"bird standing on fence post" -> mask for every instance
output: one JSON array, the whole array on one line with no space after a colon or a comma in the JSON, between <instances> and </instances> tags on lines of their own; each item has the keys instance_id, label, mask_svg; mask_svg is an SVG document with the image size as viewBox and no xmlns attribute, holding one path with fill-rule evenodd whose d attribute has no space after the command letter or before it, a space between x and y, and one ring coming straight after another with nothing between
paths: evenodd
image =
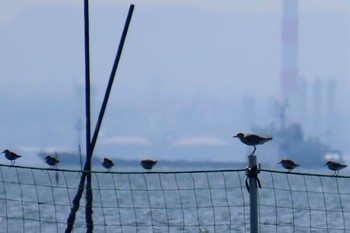
<instances>
[{"instance_id":1,"label":"bird standing on fence post","mask_svg":"<svg viewBox=\"0 0 350 233\"><path fill-rule=\"evenodd\" d=\"M4 153L6 158L7 159L11 161L11 165L14 165L15 164L15 160L23 156L21 155L17 155L17 154L6 149L7 150L5 150L1 153Z\"/></svg>"},{"instance_id":2,"label":"bird standing on fence post","mask_svg":"<svg viewBox=\"0 0 350 233\"><path fill-rule=\"evenodd\" d=\"M142 160L140 164L144 169L149 170L149 173L153 167L158 161L147 159L146 160Z\"/></svg>"},{"instance_id":3,"label":"bird standing on fence post","mask_svg":"<svg viewBox=\"0 0 350 233\"><path fill-rule=\"evenodd\" d=\"M58 162L59 164L59 160L54 157L53 157L49 155L47 155L44 159L45 161L50 167L51 168L53 169L55 167Z\"/></svg>"},{"instance_id":4,"label":"bird standing on fence post","mask_svg":"<svg viewBox=\"0 0 350 233\"><path fill-rule=\"evenodd\" d=\"M255 147L251 155L255 155L254 154L256 150L256 145L263 144L268 141L272 140L274 138L270 137L262 137L254 134L250 134L238 133L237 135L233 136L239 138L241 142L247 145Z\"/></svg>"},{"instance_id":5,"label":"bird standing on fence post","mask_svg":"<svg viewBox=\"0 0 350 233\"><path fill-rule=\"evenodd\" d=\"M293 161L289 159L283 159L278 163L276 164L281 164L286 170L287 168L289 173L290 172L295 168L298 166L300 166L300 164L298 164Z\"/></svg>"},{"instance_id":6,"label":"bird standing on fence post","mask_svg":"<svg viewBox=\"0 0 350 233\"><path fill-rule=\"evenodd\" d=\"M325 166L327 165L330 170L335 171L333 175L335 175L335 176L339 174L339 170L343 169L343 168L347 167L347 165L338 163L338 162L331 161L327 161L326 164L323 165Z\"/></svg>"},{"instance_id":7,"label":"bird standing on fence post","mask_svg":"<svg viewBox=\"0 0 350 233\"><path fill-rule=\"evenodd\" d=\"M108 172L110 171L113 166L115 166L115 165L112 160L111 160L107 158L103 158L101 162L101 165L105 168L106 168Z\"/></svg>"}]
</instances>

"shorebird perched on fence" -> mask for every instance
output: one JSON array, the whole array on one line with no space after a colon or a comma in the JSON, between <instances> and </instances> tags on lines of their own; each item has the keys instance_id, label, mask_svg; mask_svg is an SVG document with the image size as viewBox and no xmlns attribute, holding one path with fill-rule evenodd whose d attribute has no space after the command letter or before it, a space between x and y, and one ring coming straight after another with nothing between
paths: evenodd
<instances>
[{"instance_id":1,"label":"shorebird perched on fence","mask_svg":"<svg viewBox=\"0 0 350 233\"><path fill-rule=\"evenodd\" d=\"M281 164L286 170L287 168L289 173L290 172L295 168L298 166L300 166L300 164L298 164L293 161L289 159L283 159L278 163L276 164Z\"/></svg>"},{"instance_id":2,"label":"shorebird perched on fence","mask_svg":"<svg viewBox=\"0 0 350 233\"><path fill-rule=\"evenodd\" d=\"M11 161L11 165L14 165L15 164L15 160L23 156L19 155L17 155L17 154L6 149L7 150L5 150L1 153L4 153L6 158L7 159Z\"/></svg>"},{"instance_id":3,"label":"shorebird perched on fence","mask_svg":"<svg viewBox=\"0 0 350 233\"><path fill-rule=\"evenodd\" d=\"M147 160L142 160L140 164L144 169L149 170L149 173L153 167L158 161L151 160L149 159L145 159Z\"/></svg>"},{"instance_id":4,"label":"shorebird perched on fence","mask_svg":"<svg viewBox=\"0 0 350 233\"><path fill-rule=\"evenodd\" d=\"M339 170L340 170L344 168L348 166L347 165L338 163L338 162L331 161L327 161L326 164L323 165L325 166L327 165L330 170L335 171L333 175L337 175L339 174Z\"/></svg>"},{"instance_id":5,"label":"shorebird perched on fence","mask_svg":"<svg viewBox=\"0 0 350 233\"><path fill-rule=\"evenodd\" d=\"M47 155L44 159L46 163L51 167L49 168L53 168L55 167L58 162L59 164L59 160L54 157L53 157L49 155Z\"/></svg>"},{"instance_id":6,"label":"shorebird perched on fence","mask_svg":"<svg viewBox=\"0 0 350 233\"><path fill-rule=\"evenodd\" d=\"M103 158L101 162L102 166L107 169L108 173L110 171L113 166L115 166L115 165L112 160L111 160L107 158Z\"/></svg>"},{"instance_id":7,"label":"shorebird perched on fence","mask_svg":"<svg viewBox=\"0 0 350 233\"><path fill-rule=\"evenodd\" d=\"M256 149L256 145L263 144L268 141L272 140L274 138L270 137L262 137L254 134L250 134L238 133L237 135L233 136L239 138L241 142L247 145L255 147L252 153L250 154L252 155L255 153Z\"/></svg>"}]
</instances>

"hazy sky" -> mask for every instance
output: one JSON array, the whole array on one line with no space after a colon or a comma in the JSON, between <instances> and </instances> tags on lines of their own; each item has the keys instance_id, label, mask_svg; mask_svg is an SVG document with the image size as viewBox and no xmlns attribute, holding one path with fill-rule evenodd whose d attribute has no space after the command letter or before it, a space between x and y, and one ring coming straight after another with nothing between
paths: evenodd
<instances>
[{"instance_id":1,"label":"hazy sky","mask_svg":"<svg viewBox=\"0 0 350 233\"><path fill-rule=\"evenodd\" d=\"M259 99L280 98L279 80L281 59L281 0L223 1L97 1L90 1L91 67L93 114L96 118L105 89L129 6L133 2L135 9L111 96L110 106L126 106L139 108L157 103L167 106L205 98L238 106L244 96L252 96ZM84 49L83 26L83 1L66 1L2 0L0 11L0 71L1 81L0 104L2 110L0 118L0 148L7 148L27 155L28 162L38 150L75 150L79 139L78 121L84 121ZM350 52L350 2L346 0L308 0L299 2L299 75L311 83L316 78L325 79L332 78L337 81L337 109L344 112L348 111L347 102L349 98ZM119 108L107 110L106 122L103 126L97 152L104 153L102 145L132 143L147 144L153 141L144 137L145 133L132 129L108 128L118 114L123 114ZM222 131L222 136L202 134L200 129L187 137L174 139L173 146L194 142L242 149L241 145L231 139L232 134L245 129L237 127ZM167 130L160 125L156 130ZM2 157L0 162L6 162Z\"/></svg>"}]
</instances>

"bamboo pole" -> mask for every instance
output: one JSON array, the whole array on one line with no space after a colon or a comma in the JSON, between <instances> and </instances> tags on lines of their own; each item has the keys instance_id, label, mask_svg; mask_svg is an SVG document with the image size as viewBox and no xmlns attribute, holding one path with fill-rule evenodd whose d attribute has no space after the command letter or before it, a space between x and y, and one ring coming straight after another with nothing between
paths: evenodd
<instances>
[{"instance_id":1,"label":"bamboo pole","mask_svg":"<svg viewBox=\"0 0 350 233\"><path fill-rule=\"evenodd\" d=\"M91 184L91 175L90 173L91 169L91 155L92 157L90 140L91 138L91 125L90 102L90 63L89 40L89 4L88 0L84 0L84 32L85 54L85 95L86 133L86 160L83 172L78 186L78 190L76 195L73 200L70 214L67 220L67 227L65 231L66 233L70 233L72 232L76 216L76 212L79 210L80 204L80 200L83 194L85 181L88 176L88 181L87 183ZM86 216L87 232L92 232L93 228L92 215L92 206L88 204L86 206ZM89 188L87 184L87 193L86 197L87 201L92 203L92 197L91 186L90 184Z\"/></svg>"},{"instance_id":2,"label":"bamboo pole","mask_svg":"<svg viewBox=\"0 0 350 233\"><path fill-rule=\"evenodd\" d=\"M86 203L85 214L87 233L93 233L93 220L92 216L93 212L92 207L93 200L91 176L91 160L93 152L97 139L107 105L112 86L122 52L123 47L131 19L134 8L134 5L130 5L129 11L119 45L116 57L114 62L109 80L102 105L92 140L91 139L91 121L90 98L90 64L89 41L89 9L88 0L84 0L84 12L85 58L85 89L86 121L86 160L82 176L79 184L78 191L73 201L73 205L71 209L71 212L67 220L67 224L66 233L70 233L73 228L75 217L80 205L80 200L84 190L84 184L86 179Z\"/></svg>"},{"instance_id":3,"label":"bamboo pole","mask_svg":"<svg viewBox=\"0 0 350 233\"><path fill-rule=\"evenodd\" d=\"M117 52L112 69L107 87L101 108L96 126L91 143L91 148L93 152L96 143L99 132L102 122L105 111L108 101L111 90L115 76L118 66L122 52L124 44L127 34L134 8L134 4L131 4L128 13L124 27Z\"/></svg>"}]
</instances>

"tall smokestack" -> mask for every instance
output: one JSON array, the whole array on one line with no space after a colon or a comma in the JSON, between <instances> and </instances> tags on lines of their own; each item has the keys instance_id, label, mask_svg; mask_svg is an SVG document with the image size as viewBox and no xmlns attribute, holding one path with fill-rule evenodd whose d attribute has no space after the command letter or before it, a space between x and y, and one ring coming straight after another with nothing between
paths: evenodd
<instances>
[{"instance_id":1,"label":"tall smokestack","mask_svg":"<svg viewBox=\"0 0 350 233\"><path fill-rule=\"evenodd\" d=\"M282 56L281 79L281 86L282 96L284 99L284 101L289 101L289 98L297 93L298 89L298 0L283 0L282 7L283 7L282 12Z\"/></svg>"}]
</instances>

